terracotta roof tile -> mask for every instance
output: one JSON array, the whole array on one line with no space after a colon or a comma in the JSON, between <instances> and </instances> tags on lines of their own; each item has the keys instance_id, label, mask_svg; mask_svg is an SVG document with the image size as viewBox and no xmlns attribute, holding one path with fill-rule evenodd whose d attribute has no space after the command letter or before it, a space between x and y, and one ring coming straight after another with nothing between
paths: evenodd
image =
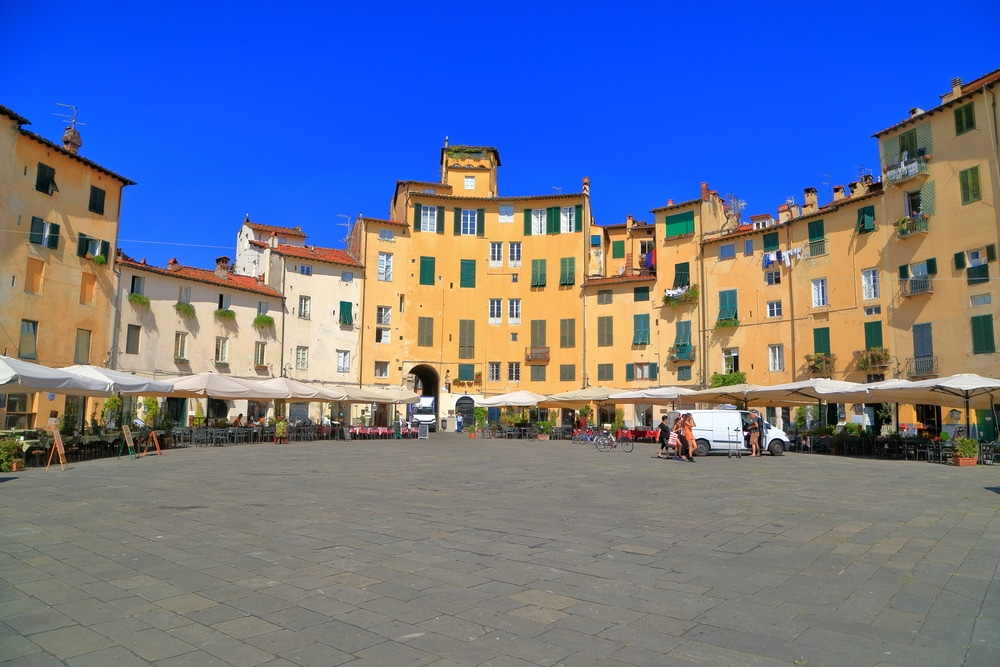
<instances>
[{"instance_id":1,"label":"terracotta roof tile","mask_svg":"<svg viewBox=\"0 0 1000 667\"><path fill-rule=\"evenodd\" d=\"M229 273L224 279L217 276L213 270L202 269L175 264L171 264L171 268L163 268L149 265L144 262L137 262L123 253L115 261L123 267L181 279L194 281L278 298L282 298L281 293L251 277Z\"/></svg>"},{"instance_id":2,"label":"terracotta roof tile","mask_svg":"<svg viewBox=\"0 0 1000 667\"><path fill-rule=\"evenodd\" d=\"M673 204L667 206L650 209L650 212L654 213L659 212L671 210L687 206L692 204L699 203L703 201L700 197L696 199L689 200Z\"/></svg>"},{"instance_id":3,"label":"terracotta roof tile","mask_svg":"<svg viewBox=\"0 0 1000 667\"><path fill-rule=\"evenodd\" d=\"M368 217L361 218L366 222L373 222L383 224L406 227L409 227L409 223L402 221L380 219Z\"/></svg>"},{"instance_id":4,"label":"terracotta roof tile","mask_svg":"<svg viewBox=\"0 0 1000 667\"><path fill-rule=\"evenodd\" d=\"M328 262L360 268L362 265L348 253L344 250L311 246L295 246L283 244L279 244L274 252L285 256L294 258Z\"/></svg>"},{"instance_id":5,"label":"terracotta roof tile","mask_svg":"<svg viewBox=\"0 0 1000 667\"><path fill-rule=\"evenodd\" d=\"M308 236L298 227L292 228L261 224L247 221L243 223L252 230L268 233L275 233L280 235L304 238Z\"/></svg>"}]
</instances>

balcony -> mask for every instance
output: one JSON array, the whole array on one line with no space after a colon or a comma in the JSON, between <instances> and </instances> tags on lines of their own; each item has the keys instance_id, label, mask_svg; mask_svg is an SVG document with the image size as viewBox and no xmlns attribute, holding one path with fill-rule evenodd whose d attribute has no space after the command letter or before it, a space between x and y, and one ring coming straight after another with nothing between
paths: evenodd
<instances>
[{"instance_id":1,"label":"balcony","mask_svg":"<svg viewBox=\"0 0 1000 667\"><path fill-rule=\"evenodd\" d=\"M929 230L929 215L923 214L903 217L896 221L897 230L901 239L918 233L927 233Z\"/></svg>"},{"instance_id":2,"label":"balcony","mask_svg":"<svg viewBox=\"0 0 1000 667\"><path fill-rule=\"evenodd\" d=\"M810 239L807 244L806 251L807 257L811 258L825 255L828 253L826 239L822 238L823 239Z\"/></svg>"},{"instance_id":3,"label":"balcony","mask_svg":"<svg viewBox=\"0 0 1000 667\"><path fill-rule=\"evenodd\" d=\"M980 265L968 267L966 273L968 285L974 285L989 282L989 264L982 264Z\"/></svg>"},{"instance_id":4,"label":"balcony","mask_svg":"<svg viewBox=\"0 0 1000 667\"><path fill-rule=\"evenodd\" d=\"M807 371L815 375L824 375L829 377L834 369L836 359L836 355L823 353L805 354Z\"/></svg>"},{"instance_id":5,"label":"balcony","mask_svg":"<svg viewBox=\"0 0 1000 667\"><path fill-rule=\"evenodd\" d=\"M924 275L900 280L900 294L904 297L927 293L933 293L933 287L932 276L928 275Z\"/></svg>"},{"instance_id":6,"label":"balcony","mask_svg":"<svg viewBox=\"0 0 1000 667\"><path fill-rule=\"evenodd\" d=\"M668 351L668 359L671 362L686 361L693 361L695 358L695 346L688 344L681 344L670 347Z\"/></svg>"},{"instance_id":7,"label":"balcony","mask_svg":"<svg viewBox=\"0 0 1000 667\"><path fill-rule=\"evenodd\" d=\"M884 369L889 367L891 355L887 349L880 347L875 347L853 352L857 370L863 370Z\"/></svg>"},{"instance_id":8,"label":"balcony","mask_svg":"<svg viewBox=\"0 0 1000 667\"><path fill-rule=\"evenodd\" d=\"M525 360L528 362L548 362L550 358L550 348L546 346L532 346L526 348L525 355Z\"/></svg>"},{"instance_id":9,"label":"balcony","mask_svg":"<svg viewBox=\"0 0 1000 667\"><path fill-rule=\"evenodd\" d=\"M938 358L934 356L909 358L906 360L905 373L907 377L932 376L938 375Z\"/></svg>"},{"instance_id":10,"label":"balcony","mask_svg":"<svg viewBox=\"0 0 1000 667\"><path fill-rule=\"evenodd\" d=\"M928 160L924 156L920 156L892 165L888 165L885 172L885 180L889 185L901 183L917 176L928 173Z\"/></svg>"}]
</instances>

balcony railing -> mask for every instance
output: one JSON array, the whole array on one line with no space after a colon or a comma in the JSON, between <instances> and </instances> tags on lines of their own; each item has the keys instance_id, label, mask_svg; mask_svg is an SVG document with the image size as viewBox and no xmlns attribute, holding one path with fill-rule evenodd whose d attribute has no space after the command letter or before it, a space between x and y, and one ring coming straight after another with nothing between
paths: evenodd
<instances>
[{"instance_id":1,"label":"balcony railing","mask_svg":"<svg viewBox=\"0 0 1000 667\"><path fill-rule=\"evenodd\" d=\"M908 377L919 376L927 376L938 375L938 359L936 356L907 358L905 372Z\"/></svg>"},{"instance_id":2,"label":"balcony railing","mask_svg":"<svg viewBox=\"0 0 1000 667\"><path fill-rule=\"evenodd\" d=\"M888 184L894 184L899 183L928 172L927 160L922 157L912 158L898 164L887 166L885 180Z\"/></svg>"},{"instance_id":3,"label":"balcony railing","mask_svg":"<svg viewBox=\"0 0 1000 667\"><path fill-rule=\"evenodd\" d=\"M527 362L536 361L549 361L550 357L550 348L546 346L545 347L539 346L526 347L525 358Z\"/></svg>"},{"instance_id":4,"label":"balcony railing","mask_svg":"<svg viewBox=\"0 0 1000 667\"><path fill-rule=\"evenodd\" d=\"M899 280L901 296L912 296L914 295L933 292L933 287L932 276L926 275Z\"/></svg>"},{"instance_id":5,"label":"balcony railing","mask_svg":"<svg viewBox=\"0 0 1000 667\"><path fill-rule=\"evenodd\" d=\"M896 223L900 238L909 236L918 233L925 233L929 231L929 216L925 214L923 215L908 216L899 219Z\"/></svg>"},{"instance_id":6,"label":"balcony railing","mask_svg":"<svg viewBox=\"0 0 1000 667\"><path fill-rule=\"evenodd\" d=\"M856 366L858 370L884 369L889 367L891 356L886 348L877 347L879 348L869 348L862 350L858 350L853 353L856 362Z\"/></svg>"},{"instance_id":7,"label":"balcony railing","mask_svg":"<svg viewBox=\"0 0 1000 667\"><path fill-rule=\"evenodd\" d=\"M681 344L670 347L668 351L668 360L672 362L681 361L691 361L695 359L695 346L688 344Z\"/></svg>"},{"instance_id":8,"label":"balcony railing","mask_svg":"<svg viewBox=\"0 0 1000 667\"><path fill-rule=\"evenodd\" d=\"M980 264L982 265L968 267L966 274L967 278L967 284L971 285L989 282L989 264Z\"/></svg>"},{"instance_id":9,"label":"balcony railing","mask_svg":"<svg viewBox=\"0 0 1000 667\"><path fill-rule=\"evenodd\" d=\"M825 255L828 253L826 239L822 238L823 239L813 239L808 241L807 248L807 257L815 257Z\"/></svg>"}]
</instances>

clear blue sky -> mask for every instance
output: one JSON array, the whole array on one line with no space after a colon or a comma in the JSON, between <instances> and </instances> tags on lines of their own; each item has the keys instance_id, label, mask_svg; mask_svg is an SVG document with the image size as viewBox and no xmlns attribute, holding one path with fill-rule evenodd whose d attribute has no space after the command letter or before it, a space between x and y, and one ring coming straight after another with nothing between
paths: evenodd
<instances>
[{"instance_id":1,"label":"clear blue sky","mask_svg":"<svg viewBox=\"0 0 1000 667\"><path fill-rule=\"evenodd\" d=\"M859 3L629 2L378 3L342 2L6 2L0 10L0 103L33 121L28 129L57 142L63 130L56 102L78 106L84 156L137 182L125 192L119 245L127 254L161 266L172 256L184 264L210 268L216 255L233 255L236 234L245 214L266 225L301 226L315 245L341 247L347 230L340 215L386 217L396 179L437 180L441 142L497 146L501 155L500 194L510 196L579 191L582 176L591 177L593 213L598 224L650 218L650 208L698 197L700 181L748 202L744 215L770 212L811 185L828 201L831 186L857 180L860 167L878 170L877 142L870 135L905 118L910 107L933 107L956 75L968 81L1000 67L1000 2L990 0Z\"/></svg>"}]
</instances>

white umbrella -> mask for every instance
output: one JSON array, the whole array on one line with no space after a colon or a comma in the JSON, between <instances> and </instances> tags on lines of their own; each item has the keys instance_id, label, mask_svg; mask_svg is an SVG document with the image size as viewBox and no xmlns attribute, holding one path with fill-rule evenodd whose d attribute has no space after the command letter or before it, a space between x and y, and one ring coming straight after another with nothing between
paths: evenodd
<instances>
[{"instance_id":1,"label":"white umbrella","mask_svg":"<svg viewBox=\"0 0 1000 667\"><path fill-rule=\"evenodd\" d=\"M593 402L602 402L607 401L610 395L620 393L621 390L613 388L597 386L584 389L570 391L556 394L548 395L544 401L540 401L540 405L550 407L557 407L574 408L583 406Z\"/></svg>"},{"instance_id":2,"label":"white umbrella","mask_svg":"<svg viewBox=\"0 0 1000 667\"><path fill-rule=\"evenodd\" d=\"M20 387L28 391L46 391L54 393L87 396L109 396L113 393L110 382L103 380L97 380L36 364L0 355L0 388Z\"/></svg>"},{"instance_id":3,"label":"white umbrella","mask_svg":"<svg viewBox=\"0 0 1000 667\"><path fill-rule=\"evenodd\" d=\"M738 404L745 409L748 405L750 393L762 388L758 385L743 383L739 384L708 388L693 392L690 396L691 400L695 402L716 403L729 403Z\"/></svg>"},{"instance_id":4,"label":"white umbrella","mask_svg":"<svg viewBox=\"0 0 1000 667\"><path fill-rule=\"evenodd\" d=\"M513 392L477 400L475 401L475 405L482 407L532 407L547 399L547 396L531 392L527 390L520 390Z\"/></svg>"},{"instance_id":5,"label":"white umbrella","mask_svg":"<svg viewBox=\"0 0 1000 667\"><path fill-rule=\"evenodd\" d=\"M694 394L694 390L683 387L664 386L612 394L608 398L608 402L633 404L640 403L646 403L654 405L666 405Z\"/></svg>"},{"instance_id":6,"label":"white umbrella","mask_svg":"<svg viewBox=\"0 0 1000 667\"><path fill-rule=\"evenodd\" d=\"M174 393L173 385L168 382L151 379L118 371L90 365L73 365L60 370L93 380L110 382L112 392L129 395L154 396L168 396Z\"/></svg>"},{"instance_id":7,"label":"white umbrella","mask_svg":"<svg viewBox=\"0 0 1000 667\"><path fill-rule=\"evenodd\" d=\"M796 404L821 401L830 402L838 402L835 396L851 393L865 392L865 384L834 380L826 378L812 378L807 380L768 386L761 386L749 393L749 400L755 404L760 400L766 400L776 404Z\"/></svg>"},{"instance_id":8,"label":"white umbrella","mask_svg":"<svg viewBox=\"0 0 1000 667\"><path fill-rule=\"evenodd\" d=\"M899 403L941 405L946 406L963 405L966 413L966 434L970 433L970 409L993 409L994 403L1000 396L1000 380L967 373L912 382L905 385L885 387L872 392L879 400Z\"/></svg>"},{"instance_id":9,"label":"white umbrella","mask_svg":"<svg viewBox=\"0 0 1000 667\"><path fill-rule=\"evenodd\" d=\"M420 395L408 390L397 388L399 387L382 387L375 389L367 389L350 387L343 390L346 396L343 400L356 403L415 403L419 400Z\"/></svg>"},{"instance_id":10,"label":"white umbrella","mask_svg":"<svg viewBox=\"0 0 1000 667\"><path fill-rule=\"evenodd\" d=\"M262 387L268 389L273 389L284 393L283 398L291 402L320 401L326 401L330 400L320 387L302 382L286 377L277 377L257 382Z\"/></svg>"},{"instance_id":11,"label":"white umbrella","mask_svg":"<svg viewBox=\"0 0 1000 667\"><path fill-rule=\"evenodd\" d=\"M285 392L279 389L263 387L261 382L243 380L214 373L201 373L182 377L172 382L174 389L174 394L192 397L209 397L227 400L249 399L270 400L285 398Z\"/></svg>"}]
</instances>

